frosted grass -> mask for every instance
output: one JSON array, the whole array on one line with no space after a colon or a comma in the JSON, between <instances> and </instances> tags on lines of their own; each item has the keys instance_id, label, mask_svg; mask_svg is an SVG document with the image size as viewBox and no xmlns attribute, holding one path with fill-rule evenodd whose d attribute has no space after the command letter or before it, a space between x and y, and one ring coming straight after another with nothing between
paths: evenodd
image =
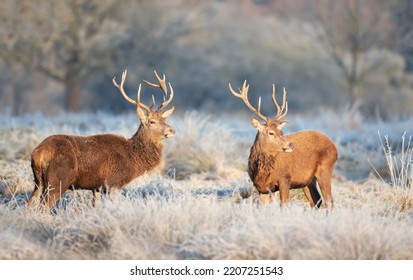
<instances>
[{"instance_id":1,"label":"frosted grass","mask_svg":"<svg viewBox=\"0 0 413 280\"><path fill-rule=\"evenodd\" d=\"M79 192L74 200L70 198L64 209L59 209L56 215L41 214L23 207L12 208L1 204L0 234L3 244L8 246L0 246L0 258L7 259L413 259L413 241L412 210L400 211L395 202L386 197L386 187L377 185L377 181L371 181L369 186L382 193L376 194L363 190L351 192L336 190L334 194L338 199L337 206L332 215L327 216L325 209L313 211L303 202L292 203L285 209L281 210L276 202L270 205L260 205L249 199L236 203L231 198L212 195L204 197L194 196L190 190L179 189L179 182L174 182L173 191L168 187L169 182L163 182L165 186L157 186L161 189L166 186L168 190L161 190L140 195L146 191L138 189L147 187L130 188L124 193L118 193L107 199L103 199L100 205L95 209L78 197L88 193ZM202 187L201 181L197 187ZM134 190L138 192L131 196Z\"/></svg>"},{"instance_id":2,"label":"frosted grass","mask_svg":"<svg viewBox=\"0 0 413 280\"><path fill-rule=\"evenodd\" d=\"M409 131L405 132L410 120L365 122L359 117L348 113L341 116L329 111L319 118L299 116L292 118L286 132L308 129L320 130L332 138L339 146L339 158L333 180L334 212L328 216L325 209L311 210L300 189L292 192L289 206L281 211L278 205L278 194L274 195L272 205L261 205L246 172L249 148L255 137L255 132L250 125L248 116L222 116L218 118L197 112L189 112L181 116L173 116L170 121L177 132L176 137L166 140L164 168L157 173L144 176L130 183L125 190L104 198L96 208L91 207L91 191L67 192L61 200L54 214L43 214L23 206L33 188L29 156L32 148L50 134L59 133L86 135L101 133L115 133L129 138L136 130L139 123L134 115L115 116L102 113L58 116L52 120L40 114L16 118L8 116L0 118L0 259L413 259L413 194L411 190L412 152ZM377 130L388 136L383 143L377 135ZM377 176L372 164L383 179Z\"/></svg>"}]
</instances>

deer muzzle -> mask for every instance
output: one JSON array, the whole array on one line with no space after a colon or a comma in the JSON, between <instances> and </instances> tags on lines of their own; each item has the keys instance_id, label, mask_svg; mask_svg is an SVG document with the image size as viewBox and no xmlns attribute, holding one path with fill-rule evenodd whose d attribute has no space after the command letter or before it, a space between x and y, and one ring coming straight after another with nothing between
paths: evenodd
<instances>
[{"instance_id":1,"label":"deer muzzle","mask_svg":"<svg viewBox=\"0 0 413 280\"><path fill-rule=\"evenodd\" d=\"M288 142L288 144L282 148L283 152L292 152L294 149L294 144L292 142Z\"/></svg>"},{"instance_id":2,"label":"deer muzzle","mask_svg":"<svg viewBox=\"0 0 413 280\"><path fill-rule=\"evenodd\" d=\"M173 128L169 127L165 129L164 133L164 137L166 138L170 138L174 136L175 134L175 130Z\"/></svg>"}]
</instances>

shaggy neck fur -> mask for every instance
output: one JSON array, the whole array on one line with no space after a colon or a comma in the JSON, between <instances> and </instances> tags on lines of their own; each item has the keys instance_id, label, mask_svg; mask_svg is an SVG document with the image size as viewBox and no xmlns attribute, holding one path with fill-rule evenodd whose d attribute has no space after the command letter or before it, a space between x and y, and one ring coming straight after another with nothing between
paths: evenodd
<instances>
[{"instance_id":1,"label":"shaggy neck fur","mask_svg":"<svg viewBox=\"0 0 413 280\"><path fill-rule=\"evenodd\" d=\"M256 140L251 148L250 152L249 161L249 175L252 181L254 182L260 179L261 176L267 177L271 174L271 170L274 169L276 157L276 154L269 154L264 152L261 147L260 143Z\"/></svg>"},{"instance_id":2,"label":"shaggy neck fur","mask_svg":"<svg viewBox=\"0 0 413 280\"><path fill-rule=\"evenodd\" d=\"M133 150L133 154L138 165L137 170L145 170L146 172L152 170L161 164L162 158L162 154L164 145L163 145L162 141L153 140L148 134L145 130L141 124L138 130L135 134L130 140L132 143Z\"/></svg>"}]
</instances>

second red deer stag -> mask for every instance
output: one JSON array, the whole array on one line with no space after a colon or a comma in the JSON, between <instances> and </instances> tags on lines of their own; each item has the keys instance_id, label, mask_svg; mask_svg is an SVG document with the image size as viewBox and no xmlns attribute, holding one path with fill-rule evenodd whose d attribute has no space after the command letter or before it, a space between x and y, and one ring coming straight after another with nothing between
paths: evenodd
<instances>
[{"instance_id":1,"label":"second red deer stag","mask_svg":"<svg viewBox=\"0 0 413 280\"><path fill-rule=\"evenodd\" d=\"M158 85L145 81L149 85L162 89L164 95L163 102L156 111L153 110L155 103L153 95L151 107L141 103L140 98L141 85L138 87L137 100L130 98L123 89L127 73L125 69L119 86L113 77L113 83L127 101L136 106L136 112L141 124L136 132L129 140L117 135L107 134L82 137L83 136L54 135L47 138L32 151L31 162L35 185L34 191L28 201L29 206L39 199L41 204L50 209L68 188L92 190L94 192L101 190L108 193L111 189L121 189L134 179L154 169L160 165L164 146L163 139L174 136L175 130L165 122L173 113L174 107L163 111L173 99L173 88L169 82L169 87L171 91L167 99L168 89L165 82L165 75L162 80L155 71L158 82Z\"/></svg>"},{"instance_id":2,"label":"second red deer stag","mask_svg":"<svg viewBox=\"0 0 413 280\"><path fill-rule=\"evenodd\" d=\"M302 188L312 207L319 207L321 203L321 197L317 189L318 182L324 202L330 211L333 206L333 199L331 191L331 180L338 153L336 146L328 137L316 131L305 131L284 135L281 130L288 121L283 119L288 111L285 88L283 95L283 102L280 107L275 98L275 86L273 85L272 99L278 114L272 119L263 115L260 111L261 101L260 96L257 108L253 107L248 100L248 86L245 81L242 88L238 93L229 85L229 89L233 95L243 100L247 107L255 113L264 123L253 117L252 124L258 131L250 151L249 162L249 176L265 203L268 199L269 192L279 191L282 207L289 201L289 189Z\"/></svg>"}]
</instances>

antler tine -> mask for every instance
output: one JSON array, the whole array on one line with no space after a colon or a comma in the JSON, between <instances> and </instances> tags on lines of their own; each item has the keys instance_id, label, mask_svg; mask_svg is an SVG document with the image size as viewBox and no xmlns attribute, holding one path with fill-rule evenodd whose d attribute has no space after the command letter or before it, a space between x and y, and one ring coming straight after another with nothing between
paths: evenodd
<instances>
[{"instance_id":1,"label":"antler tine","mask_svg":"<svg viewBox=\"0 0 413 280\"><path fill-rule=\"evenodd\" d=\"M174 92L172 87L170 83L168 83L170 90L170 94L168 99L166 100L165 101L166 93L164 96L164 101L161 105L157 110L157 111L160 110L164 109L165 107L169 105L169 104L172 100L174 95Z\"/></svg>"},{"instance_id":2,"label":"antler tine","mask_svg":"<svg viewBox=\"0 0 413 280\"><path fill-rule=\"evenodd\" d=\"M277 101L276 100L275 95L276 97L276 88L274 84L272 86L272 98L273 102L277 109L277 117L280 113L280 111L281 109Z\"/></svg>"},{"instance_id":3,"label":"antler tine","mask_svg":"<svg viewBox=\"0 0 413 280\"><path fill-rule=\"evenodd\" d=\"M141 82L138 87L137 96L137 106L138 106L144 109L148 112L151 112L152 111L151 108L144 104L140 102L141 85Z\"/></svg>"},{"instance_id":4,"label":"antler tine","mask_svg":"<svg viewBox=\"0 0 413 280\"><path fill-rule=\"evenodd\" d=\"M150 108L152 111L155 106L155 99L153 94L152 97L152 104Z\"/></svg>"},{"instance_id":5,"label":"antler tine","mask_svg":"<svg viewBox=\"0 0 413 280\"><path fill-rule=\"evenodd\" d=\"M232 94L237 97L243 100L247 107L252 111L260 118L266 122L268 123L270 121L269 118L268 118L261 114L260 110L261 108L261 97L259 97L257 109L253 107L250 103L248 99L248 95L249 85L246 84L246 80L245 80L242 87L242 90L239 89L239 93L238 93L235 91L233 89L230 83L229 84L229 88Z\"/></svg>"},{"instance_id":6,"label":"antler tine","mask_svg":"<svg viewBox=\"0 0 413 280\"><path fill-rule=\"evenodd\" d=\"M288 111L288 102L286 100L286 90L284 86L283 91L283 104L281 109L284 110L284 113L281 114L279 118L280 119L286 116Z\"/></svg>"},{"instance_id":7,"label":"antler tine","mask_svg":"<svg viewBox=\"0 0 413 280\"><path fill-rule=\"evenodd\" d=\"M165 80L166 78L164 73L163 75L163 79L161 79L155 69L154 72L154 73L159 83L160 84L157 84L150 82L146 80L144 80L145 84L146 82L147 84L157 88L161 88L163 90L165 97L167 94L167 89Z\"/></svg>"},{"instance_id":8,"label":"antler tine","mask_svg":"<svg viewBox=\"0 0 413 280\"><path fill-rule=\"evenodd\" d=\"M275 86L273 83L273 87L272 98L273 102L277 109L277 113L274 119L275 120L279 120L284 117L285 117L288 111L288 104L286 100L286 90L284 86L283 91L283 101L281 107L279 105L275 97L276 93Z\"/></svg>"},{"instance_id":9,"label":"antler tine","mask_svg":"<svg viewBox=\"0 0 413 280\"><path fill-rule=\"evenodd\" d=\"M171 91L167 100L166 98L168 94L168 89L166 85L166 78L164 73L162 80L156 71L155 69L154 72L154 73L159 83L160 84L157 84L144 80L144 82L151 86L158 88L161 88L164 94L163 101L163 103L158 107L157 111L159 111L163 109L172 101L173 97L174 94L173 89L170 83L168 83L169 85L170 91ZM155 103L153 97L153 107Z\"/></svg>"},{"instance_id":10,"label":"antler tine","mask_svg":"<svg viewBox=\"0 0 413 280\"><path fill-rule=\"evenodd\" d=\"M116 81L116 75L112 80L112 81L115 87L118 88L121 93L126 100L131 103L138 106L138 103L134 100L132 98L128 97L123 88L124 83L125 83L127 72L127 70L124 70L122 74L122 76L121 81L119 86Z\"/></svg>"}]
</instances>

